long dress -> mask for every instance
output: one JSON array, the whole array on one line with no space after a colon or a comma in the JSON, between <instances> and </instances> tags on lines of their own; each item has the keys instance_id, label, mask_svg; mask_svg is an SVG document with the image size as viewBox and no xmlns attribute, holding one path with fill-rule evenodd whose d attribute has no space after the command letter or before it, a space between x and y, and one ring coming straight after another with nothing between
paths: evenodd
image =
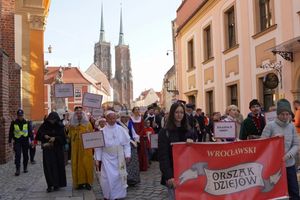
<instances>
[{"instance_id":1,"label":"long dress","mask_svg":"<svg viewBox=\"0 0 300 200\"><path fill-rule=\"evenodd\" d=\"M118 199L125 198L127 194L126 187L127 189L127 175L126 168L125 157L131 157L130 139L124 128L116 124L112 126L107 125L103 128L103 132L105 143L105 147L95 149L95 156L96 160L101 161L101 167L100 184L103 192L104 198L109 199Z\"/></svg>"},{"instance_id":2,"label":"long dress","mask_svg":"<svg viewBox=\"0 0 300 200\"><path fill-rule=\"evenodd\" d=\"M51 124L47 119L41 126L38 131L36 138L37 140L41 141L42 145L43 153L43 165L44 173L46 180L48 188L51 187L66 187L66 175L64 161L64 151L63 147L66 142L63 125L60 122L55 124ZM50 137L55 137L55 140L50 146L49 139L45 139L45 135L47 135ZM49 117L54 116L50 112ZM59 117L57 114L58 119L59 121Z\"/></svg>"},{"instance_id":3,"label":"long dress","mask_svg":"<svg viewBox=\"0 0 300 200\"><path fill-rule=\"evenodd\" d=\"M73 187L76 188L80 185L83 184L88 184L92 185L93 181L93 156L92 149L85 149L83 148L82 139L82 134L84 133L93 132L93 130L92 126L89 121L85 121L80 123L76 122L76 120L71 120L70 128L69 131L71 142L71 157L72 171Z\"/></svg>"},{"instance_id":4,"label":"long dress","mask_svg":"<svg viewBox=\"0 0 300 200\"><path fill-rule=\"evenodd\" d=\"M139 142L139 137L136 133L133 127L133 124L131 120L130 120L125 124L121 122L120 123L120 124L126 131L130 138L131 154L131 158L129 163L126 163L127 171L128 175L127 176L127 183L129 186L133 186L139 183L140 183L140 176L139 163L137 151L137 142Z\"/></svg>"},{"instance_id":5,"label":"long dress","mask_svg":"<svg viewBox=\"0 0 300 200\"><path fill-rule=\"evenodd\" d=\"M144 120L140 116L139 119L135 119L134 117L131 117L131 121L132 120L135 132L139 135L140 139L140 143L138 145L138 150L137 148L138 154L138 155L140 171L147 171L148 167L148 163L147 148L147 144L148 138L144 133L143 128L144 130Z\"/></svg>"}]
</instances>

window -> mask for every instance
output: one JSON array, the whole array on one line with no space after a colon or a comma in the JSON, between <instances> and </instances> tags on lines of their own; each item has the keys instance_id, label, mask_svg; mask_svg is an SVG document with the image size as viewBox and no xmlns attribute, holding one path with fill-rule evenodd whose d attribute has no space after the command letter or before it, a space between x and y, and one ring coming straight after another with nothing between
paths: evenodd
<instances>
[{"instance_id":1,"label":"window","mask_svg":"<svg viewBox=\"0 0 300 200\"><path fill-rule=\"evenodd\" d=\"M81 89L80 88L76 88L75 91L75 98L81 98Z\"/></svg>"},{"instance_id":2,"label":"window","mask_svg":"<svg viewBox=\"0 0 300 200\"><path fill-rule=\"evenodd\" d=\"M234 6L230 7L225 13L225 17L226 41L226 49L229 49L236 45L236 36L235 15Z\"/></svg>"},{"instance_id":3,"label":"window","mask_svg":"<svg viewBox=\"0 0 300 200\"><path fill-rule=\"evenodd\" d=\"M208 59L212 58L212 43L211 39L212 41L211 34L211 27L210 25L208 26L204 29L203 41L204 39L204 60L210 60Z\"/></svg>"},{"instance_id":4,"label":"window","mask_svg":"<svg viewBox=\"0 0 300 200\"><path fill-rule=\"evenodd\" d=\"M214 113L214 108L213 104L214 102L213 95L213 91L211 90L212 91L207 91L206 94L206 103L207 101L206 106L207 106L206 109L206 113L210 115L212 115L213 111Z\"/></svg>"},{"instance_id":5,"label":"window","mask_svg":"<svg viewBox=\"0 0 300 200\"><path fill-rule=\"evenodd\" d=\"M188 69L192 69L195 68L194 63L194 43L192 38L188 43Z\"/></svg>"},{"instance_id":6,"label":"window","mask_svg":"<svg viewBox=\"0 0 300 200\"><path fill-rule=\"evenodd\" d=\"M268 28L274 24L274 0L255 0L255 4L256 14L255 13L256 21L256 30L257 32L261 32Z\"/></svg>"},{"instance_id":7,"label":"window","mask_svg":"<svg viewBox=\"0 0 300 200\"><path fill-rule=\"evenodd\" d=\"M191 95L189 96L188 97L188 102L192 104L196 105L196 99L195 95Z\"/></svg>"},{"instance_id":8,"label":"window","mask_svg":"<svg viewBox=\"0 0 300 200\"><path fill-rule=\"evenodd\" d=\"M228 90L229 96L228 106L229 105L234 105L238 106L238 89L237 84L233 84L235 85L228 86L229 92Z\"/></svg>"}]
</instances>

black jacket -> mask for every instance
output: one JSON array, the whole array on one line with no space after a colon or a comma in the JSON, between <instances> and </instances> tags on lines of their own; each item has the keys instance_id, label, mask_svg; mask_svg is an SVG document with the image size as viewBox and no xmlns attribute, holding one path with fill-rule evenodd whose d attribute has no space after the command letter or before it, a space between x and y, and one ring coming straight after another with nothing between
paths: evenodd
<instances>
[{"instance_id":1,"label":"black jacket","mask_svg":"<svg viewBox=\"0 0 300 200\"><path fill-rule=\"evenodd\" d=\"M161 184L166 185L166 181L171 178L174 178L173 165L173 161L172 148L171 143L180 142L185 142L187 138L193 139L195 138L194 134L190 131L185 131L180 127L174 130L168 130L168 131L164 128L163 127L159 133L158 140L158 159L160 167L160 170L162 174Z\"/></svg>"},{"instance_id":2,"label":"black jacket","mask_svg":"<svg viewBox=\"0 0 300 200\"><path fill-rule=\"evenodd\" d=\"M34 138L33 139L32 128L32 123L29 121L27 121L24 119L20 121L21 120L17 119L13 121L12 121L10 126L9 137L9 142L10 144L13 138L15 142L29 142L29 138L30 138L32 142ZM27 123L28 125L28 136L26 137L22 136L19 138L15 138L14 135L14 125L17 124L19 126L20 130L23 130L23 125Z\"/></svg>"}]
</instances>

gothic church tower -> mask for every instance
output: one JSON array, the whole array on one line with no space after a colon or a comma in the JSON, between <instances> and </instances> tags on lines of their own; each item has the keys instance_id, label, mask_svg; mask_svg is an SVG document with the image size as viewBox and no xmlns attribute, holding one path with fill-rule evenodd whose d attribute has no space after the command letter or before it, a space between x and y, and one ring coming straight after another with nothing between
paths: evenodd
<instances>
[{"instance_id":1,"label":"gothic church tower","mask_svg":"<svg viewBox=\"0 0 300 200\"><path fill-rule=\"evenodd\" d=\"M111 81L112 77L111 58L110 47L110 43L105 41L104 21L103 16L103 4L101 7L101 23L100 34L100 38L99 42L96 43L94 49L94 64L106 75L109 82Z\"/></svg>"},{"instance_id":2,"label":"gothic church tower","mask_svg":"<svg viewBox=\"0 0 300 200\"><path fill-rule=\"evenodd\" d=\"M114 89L114 100L126 105L128 109L129 108L130 108L132 103L133 97L133 87L132 74L131 65L130 54L129 45L125 45L124 40L123 26L122 19L122 10L121 8L120 17L120 25L119 42L117 46L115 46L115 75L113 87Z\"/></svg>"}]
</instances>

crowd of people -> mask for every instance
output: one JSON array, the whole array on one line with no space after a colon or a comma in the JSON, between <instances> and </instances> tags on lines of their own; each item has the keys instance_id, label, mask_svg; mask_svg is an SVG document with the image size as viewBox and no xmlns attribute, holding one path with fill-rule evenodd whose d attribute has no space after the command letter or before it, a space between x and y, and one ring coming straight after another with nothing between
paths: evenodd
<instances>
[{"instance_id":1,"label":"crowd of people","mask_svg":"<svg viewBox=\"0 0 300 200\"><path fill-rule=\"evenodd\" d=\"M262 137L271 137L277 135L285 135L285 154L284 159L286 163L289 195L294 199L300 199L296 174L299 161L297 156L299 147L298 134L300 134L300 102L296 100L294 104L295 113L293 113L289 102L285 99L278 100L276 108L277 118L272 122L266 124L261 105L258 100L254 99L249 102L249 113L245 120L236 105L231 105L226 108L224 115L219 112L214 112L210 117L204 114L201 109L181 101L174 102L169 111L165 111L154 104L150 105L145 113L141 113L138 107L134 107L131 112L124 110L117 112L112 109L105 110L104 115L96 118L87 114L81 106L75 107L72 117L66 112L61 120L57 112L52 112L46 116L43 123L39 126L34 127L31 122L24 119L24 113L21 109L17 111L17 119L11 122L9 142L14 142L16 176L20 175L21 152L23 155L23 173L29 172L27 167L29 159L28 152L30 148L30 163L35 164L34 155L37 141L40 141L43 154L43 165L47 186L47 192L55 191L67 185L65 166L71 159L73 188L91 190L94 176L94 168L100 175L100 184L105 199L116 199L125 198L128 185L133 187L141 181L140 172L148 170L152 161L158 161L162 175L161 183L168 188L169 199L175 199L175 188L173 159L171 143L178 142L230 142L240 140L256 139ZM82 141L82 134L96 131L102 131L105 143L103 147L92 149L84 149ZM234 122L236 126L235 138L216 138L214 132L214 122ZM151 139L156 133L158 137L158 148L154 148Z\"/></svg>"}]
</instances>

